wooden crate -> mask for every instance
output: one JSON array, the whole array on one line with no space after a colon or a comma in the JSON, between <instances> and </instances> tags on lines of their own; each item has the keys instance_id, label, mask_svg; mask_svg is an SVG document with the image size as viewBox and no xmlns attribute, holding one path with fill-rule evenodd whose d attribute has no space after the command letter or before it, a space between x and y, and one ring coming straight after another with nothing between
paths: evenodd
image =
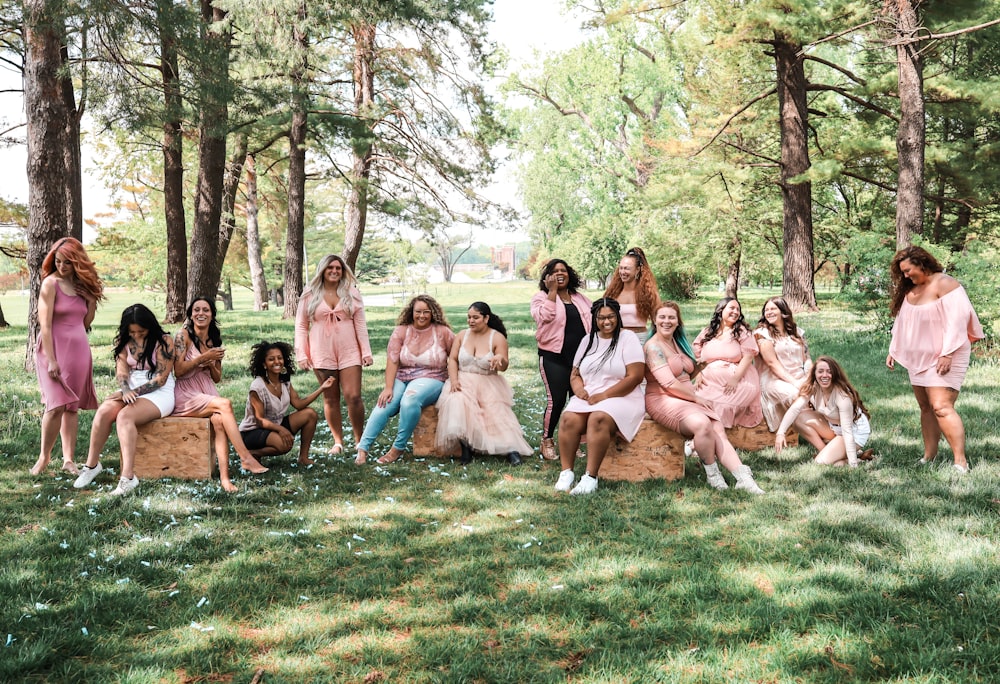
<instances>
[{"instance_id":1,"label":"wooden crate","mask_svg":"<svg viewBox=\"0 0 1000 684\"><path fill-rule=\"evenodd\" d=\"M213 429L209 418L190 418L169 417L155 420L138 428L134 473L141 479L170 477L186 479L211 479L216 471L216 460L213 451Z\"/></svg>"},{"instance_id":2,"label":"wooden crate","mask_svg":"<svg viewBox=\"0 0 1000 684\"><path fill-rule=\"evenodd\" d=\"M643 421L637 434L631 443L618 439L611 445L600 467L599 475L601 479L636 481L657 478L668 480L683 479L685 472L684 437L647 417Z\"/></svg>"},{"instance_id":3,"label":"wooden crate","mask_svg":"<svg viewBox=\"0 0 1000 684\"><path fill-rule=\"evenodd\" d=\"M736 425L726 430L729 440L736 449L747 451L756 451L774 447L775 433L769 431L766 421L762 420L758 425L752 428ZM797 446L799 441L797 432L792 428L786 434L786 441L788 446Z\"/></svg>"},{"instance_id":4,"label":"wooden crate","mask_svg":"<svg viewBox=\"0 0 1000 684\"><path fill-rule=\"evenodd\" d=\"M439 452L435 445L435 441L438 412L436 406L432 405L423 408L420 419L412 435L413 451L414 456L427 456L443 458L460 455L461 451L458 446L446 453Z\"/></svg>"}]
</instances>

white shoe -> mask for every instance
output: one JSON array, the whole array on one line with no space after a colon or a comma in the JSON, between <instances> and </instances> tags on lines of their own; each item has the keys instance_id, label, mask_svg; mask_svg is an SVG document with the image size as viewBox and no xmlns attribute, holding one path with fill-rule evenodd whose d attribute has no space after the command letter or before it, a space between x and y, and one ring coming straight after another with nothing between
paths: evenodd
<instances>
[{"instance_id":1,"label":"white shoe","mask_svg":"<svg viewBox=\"0 0 1000 684\"><path fill-rule=\"evenodd\" d=\"M757 484L752 476L752 472L749 466L743 465L733 474L737 480L734 488L738 490L743 490L756 495L760 495L766 493Z\"/></svg>"},{"instance_id":2,"label":"white shoe","mask_svg":"<svg viewBox=\"0 0 1000 684\"><path fill-rule=\"evenodd\" d=\"M555 490L565 492L569 492L573 485L575 477L574 471L571 469L566 469L561 472L556 484L555 485Z\"/></svg>"},{"instance_id":3,"label":"white shoe","mask_svg":"<svg viewBox=\"0 0 1000 684\"><path fill-rule=\"evenodd\" d=\"M953 464L953 468L957 474L963 475L968 474L969 470L968 466L964 466L959 464Z\"/></svg>"},{"instance_id":4,"label":"white shoe","mask_svg":"<svg viewBox=\"0 0 1000 684\"><path fill-rule=\"evenodd\" d=\"M686 440L684 443L684 452L686 457L697 457L697 453L694 446L693 440Z\"/></svg>"},{"instance_id":5,"label":"white shoe","mask_svg":"<svg viewBox=\"0 0 1000 684\"><path fill-rule=\"evenodd\" d=\"M598 487L598 479L589 475L587 472L580 480L578 484L570 492L571 495L581 495L590 494L596 491Z\"/></svg>"},{"instance_id":6,"label":"white shoe","mask_svg":"<svg viewBox=\"0 0 1000 684\"><path fill-rule=\"evenodd\" d=\"M719 470L718 462L711 464L703 464L705 471L708 484L713 488L720 491L726 490L729 488L724 477Z\"/></svg>"},{"instance_id":7,"label":"white shoe","mask_svg":"<svg viewBox=\"0 0 1000 684\"><path fill-rule=\"evenodd\" d=\"M79 489L86 487L103 471L103 467L100 462L92 468L85 465L80 468L80 474L73 483L73 487Z\"/></svg>"},{"instance_id":8,"label":"white shoe","mask_svg":"<svg viewBox=\"0 0 1000 684\"><path fill-rule=\"evenodd\" d=\"M119 481L117 488L110 493L111 496L122 496L134 490L139 484L138 476L134 476L130 479L122 478Z\"/></svg>"}]
</instances>

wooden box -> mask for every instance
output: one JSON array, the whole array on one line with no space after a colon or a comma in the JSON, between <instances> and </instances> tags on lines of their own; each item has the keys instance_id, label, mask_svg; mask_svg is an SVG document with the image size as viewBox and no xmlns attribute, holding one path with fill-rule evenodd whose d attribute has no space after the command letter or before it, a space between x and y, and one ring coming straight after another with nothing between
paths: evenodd
<instances>
[{"instance_id":1,"label":"wooden box","mask_svg":"<svg viewBox=\"0 0 1000 684\"><path fill-rule=\"evenodd\" d=\"M736 449L747 451L756 451L774 447L775 433L769 431L766 421L762 420L758 425L752 428L736 425L726 430L729 440ZM792 428L786 434L786 441L788 446L798 446L798 433Z\"/></svg>"},{"instance_id":2,"label":"wooden box","mask_svg":"<svg viewBox=\"0 0 1000 684\"><path fill-rule=\"evenodd\" d=\"M412 435L413 451L413 456L427 456L445 458L460 455L460 448L456 446L453 450L447 453L440 453L435 446L435 441L438 412L436 406L432 405L426 407L422 410L421 417Z\"/></svg>"},{"instance_id":3,"label":"wooden box","mask_svg":"<svg viewBox=\"0 0 1000 684\"><path fill-rule=\"evenodd\" d=\"M668 480L683 479L685 472L684 437L647 417L643 421L638 433L631 443L618 439L610 447L600 467L599 475L601 479L636 481L657 478Z\"/></svg>"},{"instance_id":4,"label":"wooden box","mask_svg":"<svg viewBox=\"0 0 1000 684\"><path fill-rule=\"evenodd\" d=\"M170 477L186 479L211 479L216 470L216 460L213 451L213 429L209 418L192 418L166 417L139 427L134 468L135 474L141 479Z\"/></svg>"}]
</instances>

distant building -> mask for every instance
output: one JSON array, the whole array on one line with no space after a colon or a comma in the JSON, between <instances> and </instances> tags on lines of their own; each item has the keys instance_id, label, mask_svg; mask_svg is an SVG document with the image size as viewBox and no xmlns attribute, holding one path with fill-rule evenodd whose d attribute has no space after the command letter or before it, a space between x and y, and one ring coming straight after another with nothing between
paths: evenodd
<instances>
[{"instance_id":1,"label":"distant building","mask_svg":"<svg viewBox=\"0 0 1000 684\"><path fill-rule=\"evenodd\" d=\"M490 247L491 263L494 270L499 272L501 279L508 280L513 278L516 268L516 258L515 247L510 245L499 247Z\"/></svg>"}]
</instances>

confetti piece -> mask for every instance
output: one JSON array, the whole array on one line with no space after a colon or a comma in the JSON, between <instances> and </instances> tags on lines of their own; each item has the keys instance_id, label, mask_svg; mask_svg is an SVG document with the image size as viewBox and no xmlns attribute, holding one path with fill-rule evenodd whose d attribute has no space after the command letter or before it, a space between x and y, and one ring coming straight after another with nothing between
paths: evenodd
<instances>
[{"instance_id":1,"label":"confetti piece","mask_svg":"<svg viewBox=\"0 0 1000 684\"><path fill-rule=\"evenodd\" d=\"M359 541L364 542L367 540L366 539L356 534L353 534L353 539Z\"/></svg>"},{"instance_id":2,"label":"confetti piece","mask_svg":"<svg viewBox=\"0 0 1000 684\"><path fill-rule=\"evenodd\" d=\"M198 602L196 606L198 608L200 608L209 602L207 598L203 596Z\"/></svg>"}]
</instances>

